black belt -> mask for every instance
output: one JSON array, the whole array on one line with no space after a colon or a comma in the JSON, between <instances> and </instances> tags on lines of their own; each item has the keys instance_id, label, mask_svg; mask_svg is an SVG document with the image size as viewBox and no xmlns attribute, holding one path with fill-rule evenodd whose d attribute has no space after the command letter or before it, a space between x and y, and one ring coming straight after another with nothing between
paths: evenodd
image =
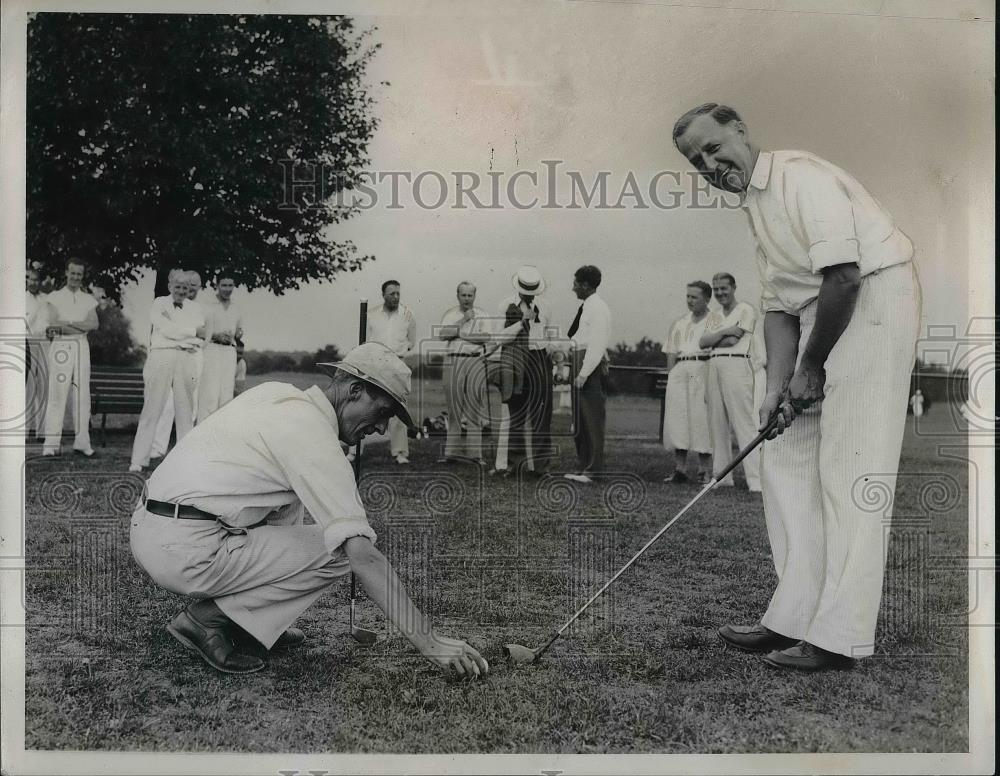
<instances>
[{"instance_id":1,"label":"black belt","mask_svg":"<svg viewBox=\"0 0 1000 776\"><path fill-rule=\"evenodd\" d=\"M723 353L714 353L709 357L714 358L721 357L744 358L750 358L749 354Z\"/></svg>"},{"instance_id":2,"label":"black belt","mask_svg":"<svg viewBox=\"0 0 1000 776\"><path fill-rule=\"evenodd\" d=\"M199 509L193 506L147 499L145 503L145 510L154 514L165 517L183 519L210 520L214 521L219 519L217 516Z\"/></svg>"},{"instance_id":3,"label":"black belt","mask_svg":"<svg viewBox=\"0 0 1000 776\"><path fill-rule=\"evenodd\" d=\"M680 356L676 359L679 361L706 361L710 358L707 354L702 356Z\"/></svg>"}]
</instances>

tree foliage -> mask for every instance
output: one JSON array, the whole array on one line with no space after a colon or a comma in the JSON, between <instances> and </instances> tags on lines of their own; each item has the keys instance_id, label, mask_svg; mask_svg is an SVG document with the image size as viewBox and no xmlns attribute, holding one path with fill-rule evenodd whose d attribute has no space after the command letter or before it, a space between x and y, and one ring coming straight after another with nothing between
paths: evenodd
<instances>
[{"instance_id":1,"label":"tree foliage","mask_svg":"<svg viewBox=\"0 0 1000 776\"><path fill-rule=\"evenodd\" d=\"M120 308L113 303L105 302L98 306L97 311L100 327L88 334L92 363L108 366L136 366L142 363L144 355L144 349L137 345L132 336L129 323Z\"/></svg>"},{"instance_id":2,"label":"tree foliage","mask_svg":"<svg viewBox=\"0 0 1000 776\"><path fill-rule=\"evenodd\" d=\"M623 342L618 343L609 353L610 363L619 366L630 366L657 367L666 366L666 355L662 352L660 343L644 336L633 347Z\"/></svg>"},{"instance_id":3,"label":"tree foliage","mask_svg":"<svg viewBox=\"0 0 1000 776\"><path fill-rule=\"evenodd\" d=\"M357 208L329 206L325 201L341 190L356 185L367 162L367 147L377 124L363 75L378 46L347 17L38 13L29 18L27 98L28 255L58 277L63 260L72 255L89 262L92 280L116 300L123 284L138 277L144 269L162 270L181 265L209 278L225 268L242 285L279 294L309 280L330 281L338 272L357 269L365 259L350 241L334 242L330 227L357 213ZM288 175L302 181L316 177L317 185L287 191Z\"/></svg>"}]
</instances>

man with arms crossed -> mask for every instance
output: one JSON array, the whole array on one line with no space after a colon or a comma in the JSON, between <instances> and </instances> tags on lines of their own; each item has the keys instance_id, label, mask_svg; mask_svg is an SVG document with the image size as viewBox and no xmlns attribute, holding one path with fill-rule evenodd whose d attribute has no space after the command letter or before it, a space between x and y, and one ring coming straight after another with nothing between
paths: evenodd
<instances>
[{"instance_id":1,"label":"man with arms crossed","mask_svg":"<svg viewBox=\"0 0 1000 776\"><path fill-rule=\"evenodd\" d=\"M243 338L243 320L241 310L231 299L236 283L231 275L221 274L216 278L216 297L204 306L206 321L206 342L204 348L202 369L198 384L197 407L197 422L201 422L212 413L232 399L234 394L236 363L236 340Z\"/></svg>"},{"instance_id":2,"label":"man with arms crossed","mask_svg":"<svg viewBox=\"0 0 1000 776\"><path fill-rule=\"evenodd\" d=\"M882 587L886 548L885 513L865 511L858 496L868 479L877 478L894 491L905 421L906 405L920 316L920 290L912 262L913 246L869 192L847 172L805 151L761 151L734 109L710 102L684 114L673 127L674 145L714 187L740 195L758 245L767 363L767 388L760 414L761 425L778 412L777 439L764 444L761 457L765 516L779 583L758 626L723 626L719 636L738 648L768 653L765 660L774 667L809 671L851 667L853 657L871 656Z\"/></svg>"},{"instance_id":3,"label":"man with arms crossed","mask_svg":"<svg viewBox=\"0 0 1000 776\"><path fill-rule=\"evenodd\" d=\"M47 356L48 380L48 398L44 419L45 439L43 449L43 456L55 456L60 450L62 430L67 400L73 413L75 436L73 447L74 452L89 458L97 455L91 446L89 431L91 402L90 391L90 351L87 333L98 328L97 299L82 288L86 267L82 261L72 258L66 264L64 287L49 294L46 298L48 319L46 333L50 343Z\"/></svg>"},{"instance_id":4,"label":"man with arms crossed","mask_svg":"<svg viewBox=\"0 0 1000 776\"><path fill-rule=\"evenodd\" d=\"M709 313L704 333L700 339L700 346L710 350L707 374L706 395L709 427L713 450L713 470L720 473L733 459L731 436L733 430L741 450L758 434L754 417L754 372L751 362L750 350L757 317L755 310L748 303L736 301L736 282L731 274L723 272L713 276L712 288L716 300L723 309ZM755 449L743 462L748 491L760 493L759 454ZM719 485L733 487L734 483L731 473Z\"/></svg>"},{"instance_id":5,"label":"man with arms crossed","mask_svg":"<svg viewBox=\"0 0 1000 776\"><path fill-rule=\"evenodd\" d=\"M485 347L492 340L491 323L485 311L475 306L476 287L467 280L457 286L456 293L459 304L449 309L443 317L437 336L448 343L442 374L443 387L449 415L444 455L438 463L471 462L485 467L482 449L482 426L488 418ZM463 420L467 422L463 446Z\"/></svg>"},{"instance_id":6,"label":"man with arms crossed","mask_svg":"<svg viewBox=\"0 0 1000 776\"><path fill-rule=\"evenodd\" d=\"M416 322L410 307L400 304L400 283L395 280L387 280L382 285L383 305L375 307L368 312L366 341L381 342L401 358L411 353L416 344ZM408 429L397 416L393 416L389 422L390 454L399 465L409 464Z\"/></svg>"},{"instance_id":7,"label":"man with arms crossed","mask_svg":"<svg viewBox=\"0 0 1000 776\"><path fill-rule=\"evenodd\" d=\"M375 539L341 444L352 446L371 433L384 433L391 416L413 425L405 405L410 392L410 369L383 344L366 343L351 350L341 362L317 364L333 377L326 390L313 386L304 392L286 383L270 382L254 387L220 409L178 443L148 480L146 492L131 521L131 547L138 564L163 588L197 599L173 618L166 628L175 638L220 672L243 674L261 670L266 665L253 651L297 647L306 636L291 624L338 579L353 570L366 592L427 659L453 675L471 678L487 674L488 663L466 642L439 635L415 607L386 558L374 546ZM316 524L303 524L306 509Z\"/></svg>"}]
</instances>

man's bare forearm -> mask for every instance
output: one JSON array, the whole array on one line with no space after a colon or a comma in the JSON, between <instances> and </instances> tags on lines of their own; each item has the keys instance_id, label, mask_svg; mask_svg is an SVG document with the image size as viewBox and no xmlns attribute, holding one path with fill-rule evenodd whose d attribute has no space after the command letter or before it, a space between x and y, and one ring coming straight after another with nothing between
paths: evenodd
<instances>
[{"instance_id":1,"label":"man's bare forearm","mask_svg":"<svg viewBox=\"0 0 1000 776\"><path fill-rule=\"evenodd\" d=\"M817 300L816 319L803 353L802 367L814 369L822 369L830 353L847 327L852 317L861 283L859 269L856 264L841 264L826 269Z\"/></svg>"},{"instance_id":2,"label":"man's bare forearm","mask_svg":"<svg viewBox=\"0 0 1000 776\"><path fill-rule=\"evenodd\" d=\"M766 371L767 385L766 391L770 394L783 394L794 372L798 350L799 322L798 317L779 311L770 311L765 314L764 325L764 333L767 361Z\"/></svg>"}]
</instances>

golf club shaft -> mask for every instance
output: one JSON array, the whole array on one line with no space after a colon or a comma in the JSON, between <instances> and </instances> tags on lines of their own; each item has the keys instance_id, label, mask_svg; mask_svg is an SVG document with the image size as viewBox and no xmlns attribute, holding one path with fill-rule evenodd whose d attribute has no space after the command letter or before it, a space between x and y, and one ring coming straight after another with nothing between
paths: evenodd
<instances>
[{"instance_id":1,"label":"golf club shaft","mask_svg":"<svg viewBox=\"0 0 1000 776\"><path fill-rule=\"evenodd\" d=\"M776 412L769 420L767 425L738 455L734 461L715 477L665 525L617 572L573 615L536 654L540 655L602 594L655 542L695 504L766 438L776 426L778 416Z\"/></svg>"},{"instance_id":2,"label":"golf club shaft","mask_svg":"<svg viewBox=\"0 0 1000 776\"><path fill-rule=\"evenodd\" d=\"M367 332L367 299L361 299L359 309L359 345L365 343ZM355 447L355 457L353 463L353 468L356 485L360 482L361 470L362 446L360 440ZM353 632L354 626L354 614L356 594L356 576L352 570L351 575L350 606L351 604L350 617L350 626Z\"/></svg>"}]
</instances>

